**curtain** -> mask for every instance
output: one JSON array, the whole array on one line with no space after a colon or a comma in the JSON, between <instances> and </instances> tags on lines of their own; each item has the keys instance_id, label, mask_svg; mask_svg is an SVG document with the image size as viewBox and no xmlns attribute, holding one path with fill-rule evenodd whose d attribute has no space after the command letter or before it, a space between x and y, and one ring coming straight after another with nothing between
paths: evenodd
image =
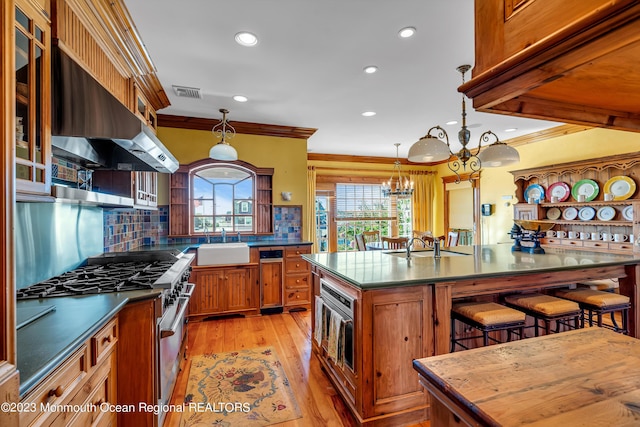
<instances>
[{"instance_id":1,"label":"curtain","mask_svg":"<svg viewBox=\"0 0 640 427\"><path fill-rule=\"evenodd\" d=\"M435 173L428 171L409 171L410 177L414 184L414 191L412 201L412 207L413 213L412 226L413 230L426 231L433 231L433 207L434 197Z\"/></svg>"},{"instance_id":2,"label":"curtain","mask_svg":"<svg viewBox=\"0 0 640 427\"><path fill-rule=\"evenodd\" d=\"M317 242L316 223L316 211L315 207L316 189L316 170L315 166L308 166L307 175L307 205L308 207L304 216L306 227L304 227L305 232L304 239L313 243L312 248L312 252L317 252L318 248Z\"/></svg>"}]
</instances>

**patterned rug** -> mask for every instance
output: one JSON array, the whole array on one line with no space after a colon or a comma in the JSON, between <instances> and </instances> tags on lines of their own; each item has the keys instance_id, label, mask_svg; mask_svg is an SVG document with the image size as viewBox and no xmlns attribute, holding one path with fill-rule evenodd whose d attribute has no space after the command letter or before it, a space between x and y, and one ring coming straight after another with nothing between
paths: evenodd
<instances>
[{"instance_id":1,"label":"patterned rug","mask_svg":"<svg viewBox=\"0 0 640 427\"><path fill-rule=\"evenodd\" d=\"M185 398L184 412L181 421L182 427L211 426L229 427L242 426L266 426L299 418L303 416L296 402L287 378L272 346L233 352L193 356Z\"/></svg>"}]
</instances>

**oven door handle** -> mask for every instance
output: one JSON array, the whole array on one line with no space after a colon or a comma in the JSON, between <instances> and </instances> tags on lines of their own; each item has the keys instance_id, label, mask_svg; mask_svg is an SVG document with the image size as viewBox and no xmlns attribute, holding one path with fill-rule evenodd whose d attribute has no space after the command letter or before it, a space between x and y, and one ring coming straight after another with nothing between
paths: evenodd
<instances>
[{"instance_id":1,"label":"oven door handle","mask_svg":"<svg viewBox=\"0 0 640 427\"><path fill-rule=\"evenodd\" d=\"M180 324L184 319L188 307L189 297L180 297L181 300L185 300L185 303L181 306L180 310L176 315L172 323L168 329L161 329L160 334L160 338L165 338L170 336L175 335Z\"/></svg>"}]
</instances>

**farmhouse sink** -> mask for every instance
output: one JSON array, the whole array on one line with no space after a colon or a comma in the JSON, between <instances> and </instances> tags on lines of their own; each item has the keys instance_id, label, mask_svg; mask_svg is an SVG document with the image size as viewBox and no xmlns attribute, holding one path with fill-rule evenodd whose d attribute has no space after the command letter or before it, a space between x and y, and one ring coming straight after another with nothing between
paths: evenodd
<instances>
[{"instance_id":1,"label":"farmhouse sink","mask_svg":"<svg viewBox=\"0 0 640 427\"><path fill-rule=\"evenodd\" d=\"M232 243L224 243L202 244L197 250L197 265L215 265L236 264L249 263L249 248L246 243L238 242Z\"/></svg>"}]
</instances>

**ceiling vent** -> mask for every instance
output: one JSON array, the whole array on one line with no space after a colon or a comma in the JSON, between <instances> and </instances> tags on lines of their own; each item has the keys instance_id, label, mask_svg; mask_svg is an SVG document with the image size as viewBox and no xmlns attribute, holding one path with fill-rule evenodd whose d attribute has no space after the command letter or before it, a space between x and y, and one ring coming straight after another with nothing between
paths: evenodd
<instances>
[{"instance_id":1,"label":"ceiling vent","mask_svg":"<svg viewBox=\"0 0 640 427\"><path fill-rule=\"evenodd\" d=\"M182 97L200 99L202 98L201 89L197 88L178 86L173 85L172 87L175 93L178 97Z\"/></svg>"}]
</instances>

